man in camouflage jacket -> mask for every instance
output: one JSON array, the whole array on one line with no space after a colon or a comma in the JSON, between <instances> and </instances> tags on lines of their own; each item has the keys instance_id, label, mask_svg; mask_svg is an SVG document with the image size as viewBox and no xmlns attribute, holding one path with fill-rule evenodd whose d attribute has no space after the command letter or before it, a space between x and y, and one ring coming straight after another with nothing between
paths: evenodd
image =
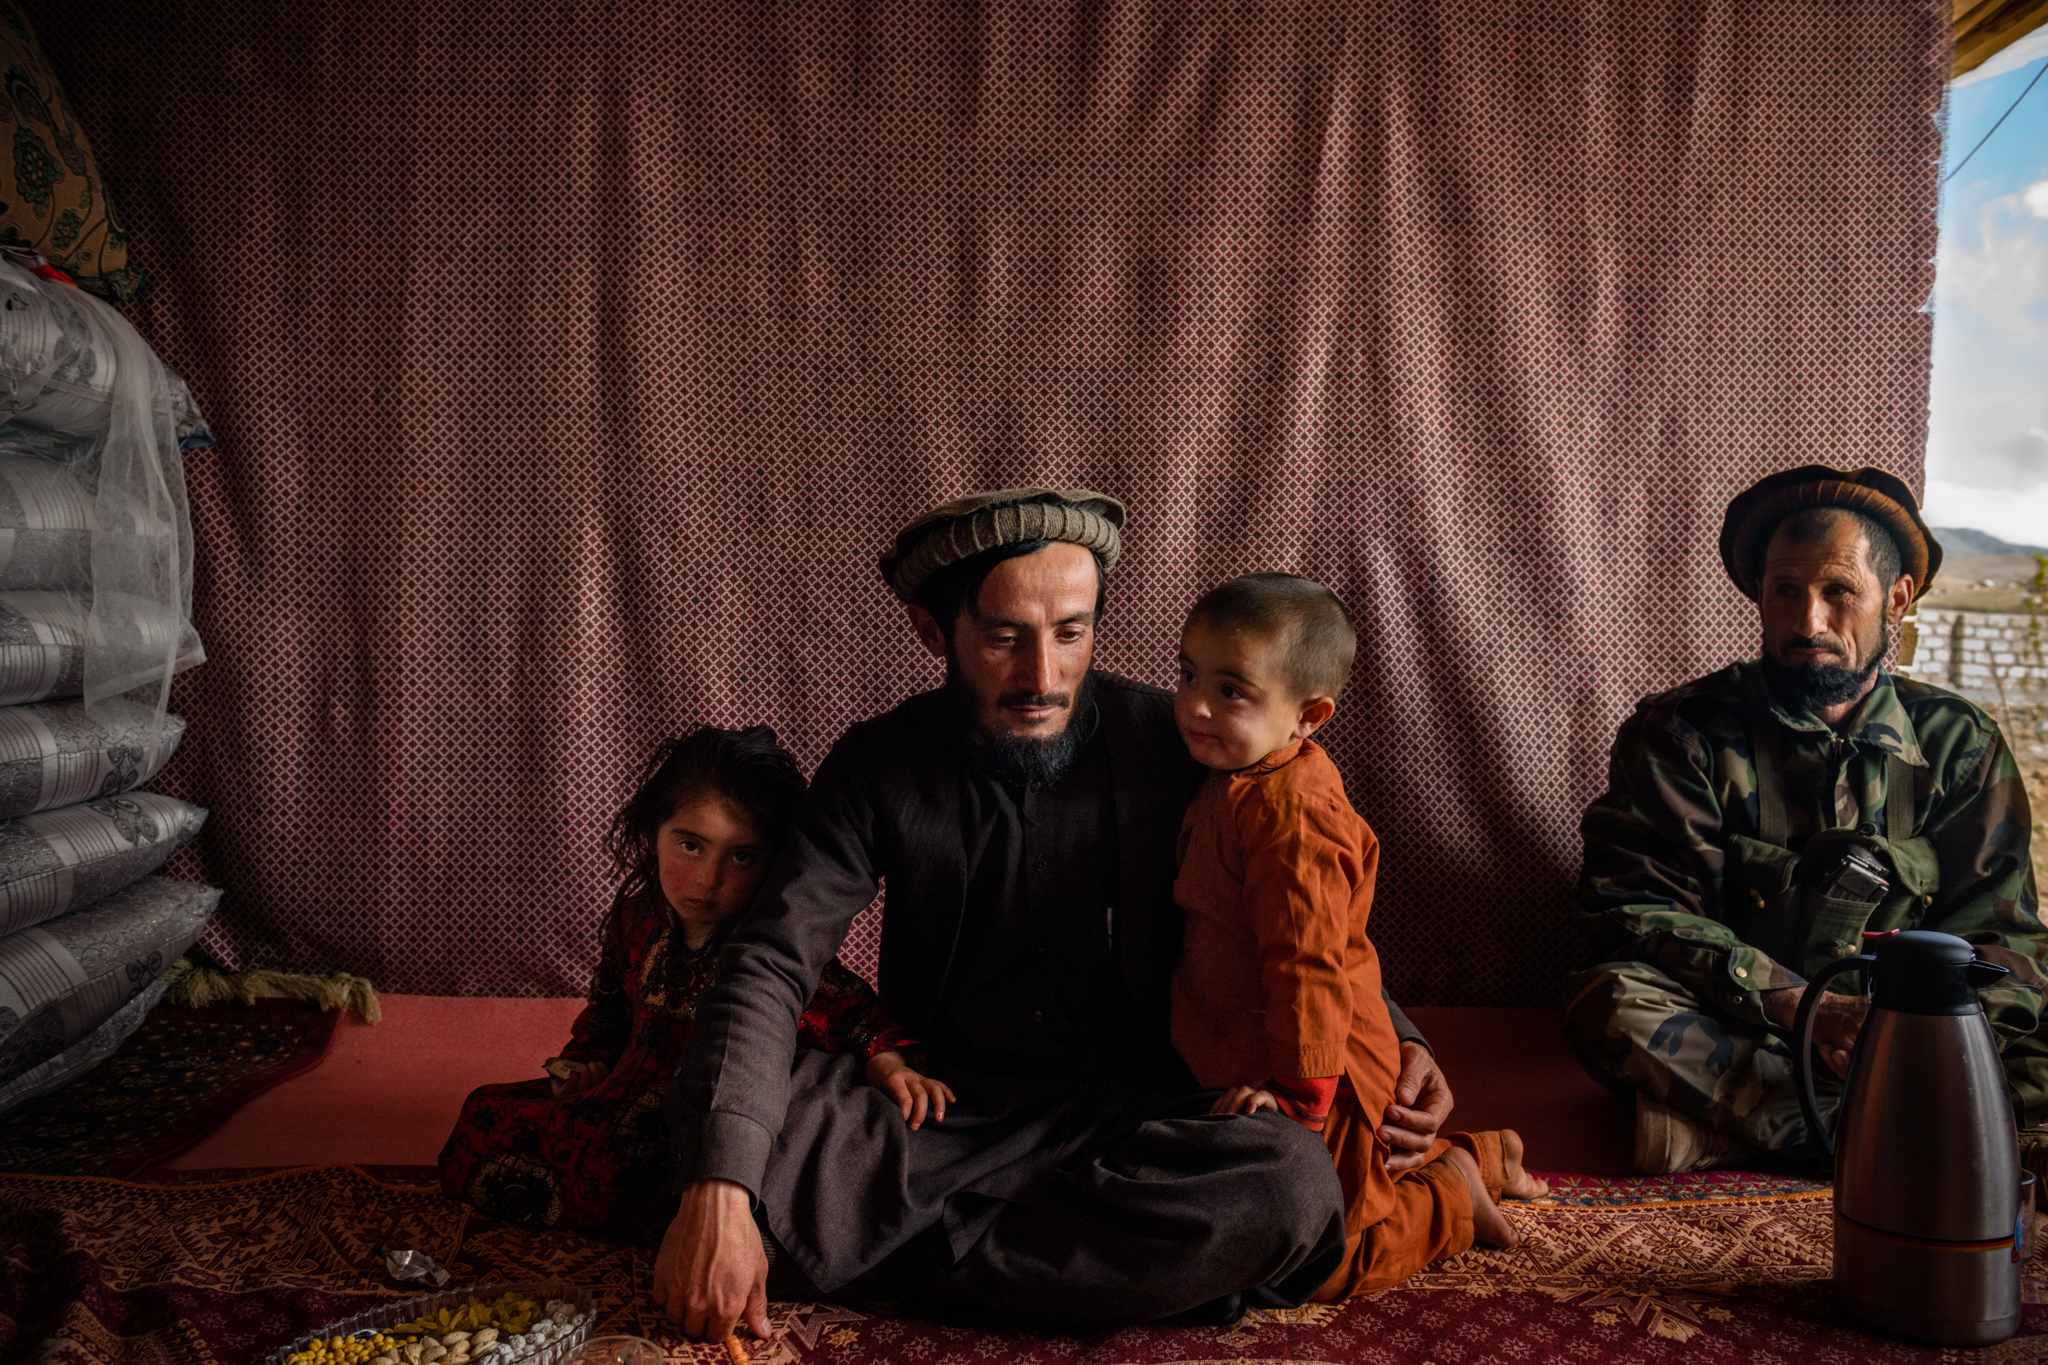
<instances>
[{"instance_id":1,"label":"man in camouflage jacket","mask_svg":"<svg viewBox=\"0 0 2048 1365\"><path fill-rule=\"evenodd\" d=\"M2011 973L1979 995L2002 1050L2016 1122L2027 1128L2048 1118L2048 1048L2035 1038L2048 985L2048 935L2037 915L2027 795L2011 752L1991 718L1961 696L1883 670L1892 631L1938 567L1941 555L1904 483L1881 472L1808 466L1769 477L1731 503L1720 545L1732 578L1761 608L1765 654L1640 702L1612 747L1609 788L1586 812L1578 920L1600 961L1570 981L1566 1034L1591 1075L1637 1101L1636 1166L1650 1172L1706 1168L1761 1150L1807 1149L1787 1037L1808 977L1833 958L1861 951L1863 933L1915 927L1959 935ZM1817 1009L1821 1111L1831 1114L1867 1001L1830 992ZM1851 849L1876 859L1877 881L1856 872Z\"/></svg>"}]
</instances>

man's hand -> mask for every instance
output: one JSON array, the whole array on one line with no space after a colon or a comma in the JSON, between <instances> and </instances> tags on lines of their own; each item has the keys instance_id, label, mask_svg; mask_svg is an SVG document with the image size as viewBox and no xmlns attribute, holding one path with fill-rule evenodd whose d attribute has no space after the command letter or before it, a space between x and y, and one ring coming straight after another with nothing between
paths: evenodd
<instances>
[{"instance_id":1,"label":"man's hand","mask_svg":"<svg viewBox=\"0 0 2048 1365\"><path fill-rule=\"evenodd\" d=\"M1404 1171L1422 1165L1454 1103L1448 1083L1429 1050L1418 1042L1404 1041L1399 1045L1404 1067L1396 1089L1395 1103L1387 1108L1378 1136L1392 1148L1387 1165L1390 1172Z\"/></svg>"},{"instance_id":2,"label":"man's hand","mask_svg":"<svg viewBox=\"0 0 2048 1365\"><path fill-rule=\"evenodd\" d=\"M756 1336L765 1342L770 1336L765 1285L767 1260L746 1187L729 1181L707 1180L690 1185L684 1192L678 1213L664 1236L654 1270L653 1296L687 1335L708 1341L723 1341L742 1317Z\"/></svg>"},{"instance_id":3,"label":"man's hand","mask_svg":"<svg viewBox=\"0 0 2048 1365\"><path fill-rule=\"evenodd\" d=\"M879 1053L868 1061L866 1068L866 1079L871 1086L896 1100L909 1128L914 1131L920 1128L928 1113L934 1122L944 1122L946 1103L957 1102L957 1097L944 1083L926 1077L912 1068L901 1053L892 1050Z\"/></svg>"},{"instance_id":4,"label":"man's hand","mask_svg":"<svg viewBox=\"0 0 2048 1365\"><path fill-rule=\"evenodd\" d=\"M1813 1027L1813 1046L1823 1062L1839 1077L1846 1077L1852 1049L1868 1012L1868 996L1839 994L1827 992L1817 1006ZM1789 1039L1792 1035L1799 1006L1808 987L1801 986L1769 992L1765 1000L1765 1012Z\"/></svg>"}]
</instances>

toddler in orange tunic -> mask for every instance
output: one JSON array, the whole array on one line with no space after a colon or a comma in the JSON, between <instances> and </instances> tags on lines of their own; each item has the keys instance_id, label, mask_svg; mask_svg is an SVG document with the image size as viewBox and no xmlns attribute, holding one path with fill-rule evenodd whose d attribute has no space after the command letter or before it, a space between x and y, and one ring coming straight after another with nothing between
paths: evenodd
<instances>
[{"instance_id":1,"label":"toddler in orange tunic","mask_svg":"<svg viewBox=\"0 0 2048 1365\"><path fill-rule=\"evenodd\" d=\"M1191 611L1182 636L1175 718L1192 755L1212 772L1183 820L1176 899L1187 915L1185 945L1172 990L1172 1039L1202 1085L1227 1089L1212 1112L1241 1114L1268 1107L1323 1133L1346 1198L1346 1260L1315 1297L1325 1302L1394 1285L1436 1259L1480 1243L1513 1246L1519 1235L1495 1202L1503 1194L1535 1198L1548 1188L1521 1168L1522 1141L1508 1130L1440 1138L1422 1166L1396 1175L1388 1169L1389 1149L1376 1133L1402 1072L1399 1043L1383 998L1377 953L1366 933L1377 863L1377 838L1349 804L1334 763L1308 736L1331 717L1354 656L1356 634L1330 590L1292 575L1255 573L1210 591Z\"/></svg>"}]
</instances>

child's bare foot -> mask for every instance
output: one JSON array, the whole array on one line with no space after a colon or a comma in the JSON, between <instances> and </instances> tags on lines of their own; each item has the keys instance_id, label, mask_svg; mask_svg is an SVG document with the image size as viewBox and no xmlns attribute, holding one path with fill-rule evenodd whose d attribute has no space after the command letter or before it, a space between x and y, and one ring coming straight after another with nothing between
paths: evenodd
<instances>
[{"instance_id":1,"label":"child's bare foot","mask_svg":"<svg viewBox=\"0 0 2048 1365\"><path fill-rule=\"evenodd\" d=\"M1514 1130L1500 1130L1504 1168L1503 1197L1520 1199L1536 1199L1548 1194L1548 1182L1528 1172L1523 1168L1524 1142Z\"/></svg>"},{"instance_id":2,"label":"child's bare foot","mask_svg":"<svg viewBox=\"0 0 2048 1365\"><path fill-rule=\"evenodd\" d=\"M1511 1248L1519 1243L1521 1235L1514 1225L1496 1205L1486 1188L1477 1163L1471 1154L1462 1148L1453 1148L1449 1155L1465 1178L1470 1192L1473 1211L1475 1241L1484 1245L1501 1248Z\"/></svg>"}]
</instances>

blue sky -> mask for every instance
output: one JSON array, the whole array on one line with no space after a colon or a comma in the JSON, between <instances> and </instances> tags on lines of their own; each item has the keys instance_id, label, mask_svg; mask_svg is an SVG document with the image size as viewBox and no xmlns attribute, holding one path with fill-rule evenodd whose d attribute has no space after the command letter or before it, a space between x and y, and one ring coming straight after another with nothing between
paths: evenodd
<instances>
[{"instance_id":1,"label":"blue sky","mask_svg":"<svg viewBox=\"0 0 2048 1365\"><path fill-rule=\"evenodd\" d=\"M2043 78L1942 191L1927 464L1927 518L1931 524L1975 527L2014 541L2048 546L2048 75ZM1952 171L2048 63L2045 57L2006 72L1959 85L1950 92L1944 175Z\"/></svg>"}]
</instances>

